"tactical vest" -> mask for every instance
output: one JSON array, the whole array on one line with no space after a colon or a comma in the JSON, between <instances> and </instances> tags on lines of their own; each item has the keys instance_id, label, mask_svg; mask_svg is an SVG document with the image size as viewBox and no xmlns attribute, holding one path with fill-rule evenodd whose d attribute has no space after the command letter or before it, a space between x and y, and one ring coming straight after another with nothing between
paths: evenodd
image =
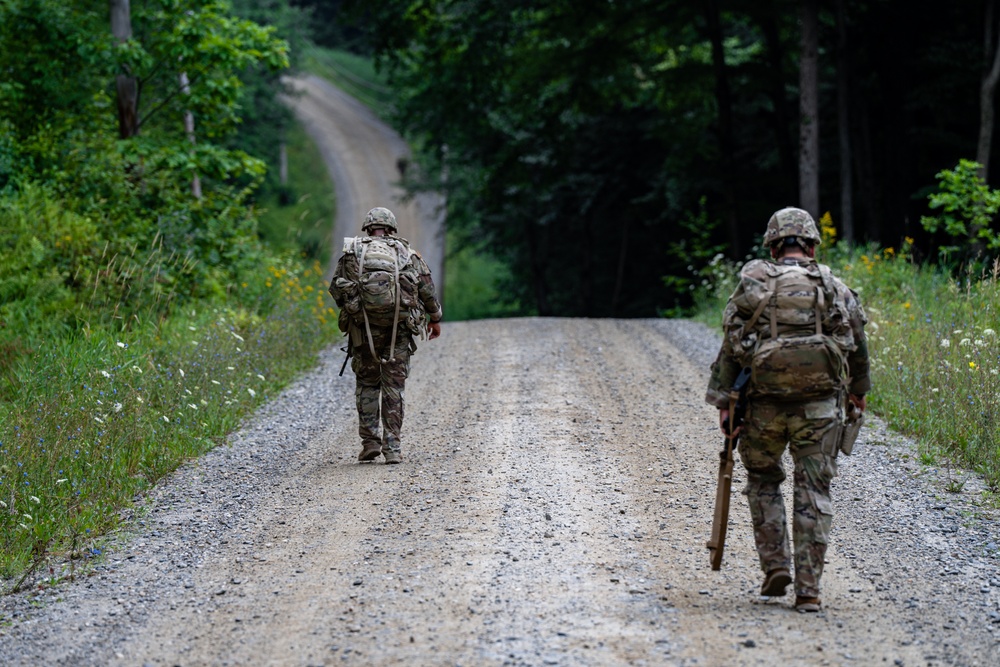
<instances>
[{"instance_id":1,"label":"tactical vest","mask_svg":"<svg viewBox=\"0 0 1000 667\"><path fill-rule=\"evenodd\" d=\"M747 304L754 313L742 328L741 336L744 349L749 345L752 395L775 400L799 400L826 397L845 387L847 371L846 351L853 341L847 321L846 309L827 269L815 264L810 265L766 263L766 280L743 281Z\"/></svg>"}]
</instances>

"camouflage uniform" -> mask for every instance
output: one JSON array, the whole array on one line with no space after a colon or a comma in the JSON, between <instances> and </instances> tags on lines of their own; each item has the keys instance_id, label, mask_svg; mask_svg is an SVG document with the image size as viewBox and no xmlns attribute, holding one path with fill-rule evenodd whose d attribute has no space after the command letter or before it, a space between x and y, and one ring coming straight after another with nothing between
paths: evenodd
<instances>
[{"instance_id":1,"label":"camouflage uniform","mask_svg":"<svg viewBox=\"0 0 1000 667\"><path fill-rule=\"evenodd\" d=\"M359 432L362 442L362 460L370 460L382 452L388 462L398 461L401 449L400 438L404 412L404 390L409 371L411 354L417 349L415 338L424 333L426 321L441 322L442 311L429 268L417 252L410 249L407 242L395 235L395 217L385 209L372 209L364 228L368 228L374 213L383 212L389 216L376 221L387 222L387 237L405 246L409 253L409 260L402 270L416 277L416 287L414 295L402 290L402 306L396 331L394 349L390 352L394 327L371 325L366 327L361 315L356 305L360 269L357 254L347 251L349 239L345 239L345 252L339 259L329 290L340 309L340 326L348 335L352 354L351 367L356 377L356 405L359 417Z\"/></svg>"},{"instance_id":2,"label":"camouflage uniform","mask_svg":"<svg viewBox=\"0 0 1000 667\"><path fill-rule=\"evenodd\" d=\"M830 536L832 516L830 489L836 468L839 439L845 419L846 393L862 397L870 390L867 344L863 327L867 320L857 295L812 258L798 257L772 261L754 260L741 270L741 280L725 308L723 345L713 366L705 401L721 409L729 408L729 391L742 367L749 366L753 351L772 334L766 306L760 306L764 317L755 318L752 293L760 292L768 277L793 264L804 268L811 275L822 276L833 297L823 321L823 335L828 335L846 355L846 378L836 378L841 387L818 396L805 391L807 398L765 396L756 391L752 380L748 393L748 406L737 450L748 474L744 493L748 498L757 550L762 571L769 573L778 569L789 570L793 560L788 544L784 501L780 487L786 475L780 459L787 446L794 462L793 532L795 591L801 598L818 598L825 555ZM784 321L816 321L809 311L814 305L789 314ZM808 222L812 227L795 235L817 243L820 239L810 216ZM776 240L773 233L764 237L766 246Z\"/></svg>"}]
</instances>

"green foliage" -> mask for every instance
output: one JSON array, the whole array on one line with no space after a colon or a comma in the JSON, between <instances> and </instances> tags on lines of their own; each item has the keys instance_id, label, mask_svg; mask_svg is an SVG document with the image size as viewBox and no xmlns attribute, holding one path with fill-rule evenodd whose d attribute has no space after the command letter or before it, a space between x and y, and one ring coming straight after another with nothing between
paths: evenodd
<instances>
[{"instance_id":1,"label":"green foliage","mask_svg":"<svg viewBox=\"0 0 1000 667\"><path fill-rule=\"evenodd\" d=\"M991 189L981 176L981 165L973 161L962 159L954 169L940 171L936 176L939 182L938 191L928 195L930 209L941 209L938 215L921 217L921 223L926 230L933 233L941 232L951 240L952 245L942 245L938 250L946 262L957 254L960 258L971 258L980 253L984 247L988 250L1000 250L1000 234L992 227L995 216L1000 209L1000 190Z\"/></svg>"},{"instance_id":2,"label":"green foliage","mask_svg":"<svg viewBox=\"0 0 1000 667\"><path fill-rule=\"evenodd\" d=\"M318 264L304 269L297 260L277 258L270 266L249 277L238 289L254 295L252 309L234 299L212 303L192 302L164 321L147 321L124 332L97 328L62 337L45 336L22 342L18 348L0 345L0 484L0 579L6 580L37 564L39 557L58 565L99 555L99 538L117 525L121 510L182 462L214 447L252 410L270 398L298 372L313 363L316 352L340 336Z\"/></svg>"},{"instance_id":3,"label":"green foliage","mask_svg":"<svg viewBox=\"0 0 1000 667\"><path fill-rule=\"evenodd\" d=\"M487 248L508 268L511 278L503 291L523 309L543 315L633 316L654 314L675 299L659 278L665 273L682 273L688 262L670 254L671 245L685 234L679 224L698 199L690 181L674 177L692 157L712 152L704 143L710 116L704 113L708 99L688 89L710 78L706 49L685 49L693 35L669 21L649 21L650 1L561 3L454 2L442 1L425 3L383 2L372 10L377 53L396 90L397 122L421 148L422 186L447 190L449 226L461 229L463 238Z\"/></svg>"},{"instance_id":4,"label":"green foliage","mask_svg":"<svg viewBox=\"0 0 1000 667\"><path fill-rule=\"evenodd\" d=\"M260 213L259 234L272 247L292 250L324 265L329 265L333 249L332 230L336 207L335 193L321 155L300 124L294 124L288 133L288 182L285 188L277 192L270 192L259 200Z\"/></svg>"}]
</instances>

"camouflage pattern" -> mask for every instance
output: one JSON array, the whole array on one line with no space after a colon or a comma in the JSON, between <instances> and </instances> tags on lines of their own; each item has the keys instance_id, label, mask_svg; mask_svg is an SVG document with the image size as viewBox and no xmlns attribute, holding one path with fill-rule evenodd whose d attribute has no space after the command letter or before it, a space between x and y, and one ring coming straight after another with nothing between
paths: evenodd
<instances>
[{"instance_id":1,"label":"camouflage pattern","mask_svg":"<svg viewBox=\"0 0 1000 667\"><path fill-rule=\"evenodd\" d=\"M339 258L329 290L341 312L338 319L341 330L347 333L353 356L351 365L356 377L356 402L359 418L359 432L363 447L381 446L381 452L400 452L400 437L404 414L404 390L409 371L410 356L417 348L415 338L426 334L426 322L439 322L443 315L429 268L418 253L410 248L407 240L391 235L384 237L365 237L345 239L344 253ZM390 351L393 329L391 319L387 325L371 323L371 347L368 341L362 313L360 246L376 238L393 244L399 248L400 258L407 258L399 270L400 298L401 303L394 350ZM371 355L372 346L377 356Z\"/></svg>"},{"instance_id":2,"label":"camouflage pattern","mask_svg":"<svg viewBox=\"0 0 1000 667\"><path fill-rule=\"evenodd\" d=\"M778 336L796 333L807 335L814 330L815 312L815 286L811 294L796 294L797 288L772 311L768 286L771 280L794 266L799 267L809 280L821 285L826 309L823 313L822 331L847 359L842 380L851 394L866 395L870 390L868 350L864 327L867 319L857 295L832 274L829 268L805 257L774 261L754 260L743 267L738 285L728 302L723 315L723 343L713 369L705 401L719 408L729 407L729 390L742 367L752 366L754 354L771 333L771 319L774 314ZM780 384L782 376L790 383L799 383L798 369L768 381L770 385ZM752 381L748 394L751 399L764 397ZM821 392L817 389L812 395L790 394L788 398L820 398ZM820 386L828 382L824 379L806 378ZM763 301L764 306L755 321L754 316Z\"/></svg>"},{"instance_id":3,"label":"camouflage pattern","mask_svg":"<svg viewBox=\"0 0 1000 667\"><path fill-rule=\"evenodd\" d=\"M362 225L362 230L367 232L374 227L383 227L394 233L398 230L397 222L395 216L389 209L382 207L377 207L372 209L366 214L366 218Z\"/></svg>"},{"instance_id":4,"label":"camouflage pattern","mask_svg":"<svg viewBox=\"0 0 1000 667\"><path fill-rule=\"evenodd\" d=\"M387 349L391 341L391 328L372 329L372 337L376 353L380 356L387 356L389 361L383 362L372 356L367 343L354 349L351 367L356 377L356 405L359 417L359 433L364 447L380 444L383 454L390 451L400 453L401 433L404 414L404 396L405 382L409 372L411 351L415 348L411 333L407 332L397 334L395 350L389 358Z\"/></svg>"},{"instance_id":5,"label":"camouflage pattern","mask_svg":"<svg viewBox=\"0 0 1000 667\"><path fill-rule=\"evenodd\" d=\"M806 211L798 208L788 207L774 213L768 223L763 239L763 245L768 246L781 239L788 237L799 237L813 242L817 245L821 243L821 237L812 216Z\"/></svg>"},{"instance_id":6,"label":"camouflage pattern","mask_svg":"<svg viewBox=\"0 0 1000 667\"><path fill-rule=\"evenodd\" d=\"M705 401L718 408L729 409L729 391L741 369L754 364L754 356L768 340L778 341L790 335L815 338L834 348L845 367L837 371L835 363L826 369L827 377L818 377L823 371L807 365L795 368L788 361L782 368L761 366L750 380L748 407L739 444L740 457L748 473L744 493L748 499L760 565L764 572L794 564L796 596L819 597L824 558L829 541L832 520L831 483L836 474L836 456L844 424L847 393L863 396L870 391L868 348L864 328L867 319L857 295L832 274L829 268L806 257L786 257L773 261L752 261L743 267L738 286L728 301L723 318L724 338L711 375ZM795 554L789 549L783 496L780 486L786 476L780 459L787 447L794 462L792 534ZM774 394L774 388L785 384L799 387L797 393ZM821 293L821 334L816 334L816 303ZM795 275L787 284L777 278L786 273ZM771 293L779 290L783 291L772 300Z\"/></svg>"},{"instance_id":7,"label":"camouflage pattern","mask_svg":"<svg viewBox=\"0 0 1000 667\"><path fill-rule=\"evenodd\" d=\"M831 482L836 473L835 456L843 417L839 395L818 401L789 403L751 402L738 446L741 460L747 472L747 484L742 493L747 496L752 519L755 542L762 571L767 572L776 568L790 568L792 557L788 544L785 502L780 487L786 476L781 459L787 445L794 463L794 482L792 532L794 551L794 573L796 596L819 597L821 576L832 523Z\"/></svg>"}]
</instances>

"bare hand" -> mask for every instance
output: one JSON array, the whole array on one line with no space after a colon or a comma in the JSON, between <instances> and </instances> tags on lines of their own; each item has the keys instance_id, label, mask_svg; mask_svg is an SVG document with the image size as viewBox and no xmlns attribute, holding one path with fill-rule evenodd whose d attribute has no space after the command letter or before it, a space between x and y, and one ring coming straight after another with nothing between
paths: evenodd
<instances>
[{"instance_id":1,"label":"bare hand","mask_svg":"<svg viewBox=\"0 0 1000 667\"><path fill-rule=\"evenodd\" d=\"M849 394L849 399L860 411L864 412L866 409L866 397L857 395Z\"/></svg>"},{"instance_id":2,"label":"bare hand","mask_svg":"<svg viewBox=\"0 0 1000 667\"><path fill-rule=\"evenodd\" d=\"M736 427L736 429L730 434L728 430L730 413L729 409L719 409L719 423L722 434L727 437L734 437L739 434L742 428L742 425Z\"/></svg>"},{"instance_id":3,"label":"bare hand","mask_svg":"<svg viewBox=\"0 0 1000 667\"><path fill-rule=\"evenodd\" d=\"M428 324L428 340L432 340L440 336L441 332L441 327L440 322L432 322Z\"/></svg>"}]
</instances>

